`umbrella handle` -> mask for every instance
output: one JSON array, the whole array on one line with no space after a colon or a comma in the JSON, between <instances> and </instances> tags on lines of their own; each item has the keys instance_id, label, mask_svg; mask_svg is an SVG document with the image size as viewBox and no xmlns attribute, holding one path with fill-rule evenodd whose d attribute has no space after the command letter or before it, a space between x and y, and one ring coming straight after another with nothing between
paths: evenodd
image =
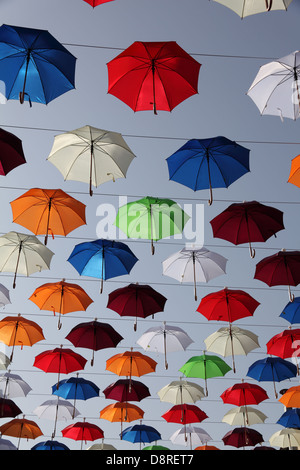
<instances>
[{"instance_id":1,"label":"umbrella handle","mask_svg":"<svg viewBox=\"0 0 300 470\"><path fill-rule=\"evenodd\" d=\"M252 248L250 243L249 242L249 247L250 257L253 259L255 256L256 251L255 253L255 249Z\"/></svg>"},{"instance_id":2,"label":"umbrella handle","mask_svg":"<svg viewBox=\"0 0 300 470\"><path fill-rule=\"evenodd\" d=\"M211 185L209 189L210 191L210 197L208 201L208 205L211 206L213 202L213 197Z\"/></svg>"},{"instance_id":3,"label":"umbrella handle","mask_svg":"<svg viewBox=\"0 0 300 470\"><path fill-rule=\"evenodd\" d=\"M295 298L294 294L291 293L290 286L288 286L289 298L290 302L293 302Z\"/></svg>"}]
</instances>

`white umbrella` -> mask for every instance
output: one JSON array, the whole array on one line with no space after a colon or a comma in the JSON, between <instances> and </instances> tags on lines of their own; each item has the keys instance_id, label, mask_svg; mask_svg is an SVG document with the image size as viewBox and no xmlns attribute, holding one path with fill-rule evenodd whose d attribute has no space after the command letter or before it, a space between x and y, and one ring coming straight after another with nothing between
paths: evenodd
<instances>
[{"instance_id":1,"label":"white umbrella","mask_svg":"<svg viewBox=\"0 0 300 470\"><path fill-rule=\"evenodd\" d=\"M105 444L103 441L101 444L97 443L92 445L85 450L117 450L114 446L110 444Z\"/></svg>"},{"instance_id":2,"label":"white umbrella","mask_svg":"<svg viewBox=\"0 0 300 470\"><path fill-rule=\"evenodd\" d=\"M163 327L153 327L149 329L137 340L137 344L138 344L145 350L162 353L164 353L165 357L165 368L168 369L167 356L167 352L172 352L185 350L193 341L185 331L178 327L175 327L170 325L166 325L166 322L163 322Z\"/></svg>"},{"instance_id":3,"label":"white umbrella","mask_svg":"<svg viewBox=\"0 0 300 470\"><path fill-rule=\"evenodd\" d=\"M195 383L180 379L179 381L173 381L158 391L157 393L161 401L168 402L176 405L186 403L194 403L199 400L205 396L204 389L199 385Z\"/></svg>"},{"instance_id":4,"label":"white umbrella","mask_svg":"<svg viewBox=\"0 0 300 470\"><path fill-rule=\"evenodd\" d=\"M0 307L3 306L8 305L6 304L11 304L10 298L9 291L3 284L0 284Z\"/></svg>"},{"instance_id":5,"label":"white umbrella","mask_svg":"<svg viewBox=\"0 0 300 470\"><path fill-rule=\"evenodd\" d=\"M289 428L285 428L281 430L276 432L270 437L269 441L271 445L276 446L283 448L300 447L300 431L299 429Z\"/></svg>"},{"instance_id":6,"label":"white umbrella","mask_svg":"<svg viewBox=\"0 0 300 470\"><path fill-rule=\"evenodd\" d=\"M34 236L12 231L4 235L0 236L0 272L13 272L14 274L13 288L16 288L16 278L17 274L23 274L27 276L45 269L49 269L52 257L55 254L50 250Z\"/></svg>"},{"instance_id":7,"label":"white umbrella","mask_svg":"<svg viewBox=\"0 0 300 470\"><path fill-rule=\"evenodd\" d=\"M0 370L4 370L7 369L7 368L11 362L10 358L7 356L2 352L0 352Z\"/></svg>"},{"instance_id":8,"label":"white umbrella","mask_svg":"<svg viewBox=\"0 0 300 470\"><path fill-rule=\"evenodd\" d=\"M262 115L272 115L289 118L295 120L299 117L300 99L300 86L299 82L300 66L300 51L295 51L293 53L264 65L260 68L254 80L247 93L257 106Z\"/></svg>"},{"instance_id":9,"label":"white umbrella","mask_svg":"<svg viewBox=\"0 0 300 470\"><path fill-rule=\"evenodd\" d=\"M40 418L54 420L54 430L52 436L54 439L56 430L56 424L58 420L63 420L67 421L72 419L80 414L76 407L74 410L74 405L68 401L60 398L55 399L57 400L48 400L43 403L32 412Z\"/></svg>"},{"instance_id":10,"label":"white umbrella","mask_svg":"<svg viewBox=\"0 0 300 470\"><path fill-rule=\"evenodd\" d=\"M293 0L213 0L229 8L238 14L242 18L251 15L274 10L287 10L287 8Z\"/></svg>"},{"instance_id":11,"label":"white umbrella","mask_svg":"<svg viewBox=\"0 0 300 470\"><path fill-rule=\"evenodd\" d=\"M192 248L184 248L178 252L175 253L163 261L163 274L173 278L181 282L194 282L194 294L195 300L197 300L196 285L197 282L207 282L216 277L225 274L227 259L220 254L210 251L204 247L196 249Z\"/></svg>"},{"instance_id":12,"label":"white umbrella","mask_svg":"<svg viewBox=\"0 0 300 470\"><path fill-rule=\"evenodd\" d=\"M267 416L262 412L250 406L244 407L246 406L240 406L233 408L226 413L221 421L228 424L236 426L246 426L246 416L248 416L248 425L259 424L264 423Z\"/></svg>"},{"instance_id":13,"label":"white umbrella","mask_svg":"<svg viewBox=\"0 0 300 470\"><path fill-rule=\"evenodd\" d=\"M19 375L13 374L9 371L1 375L0 376L0 389L1 395L5 398L21 397L25 397L32 389Z\"/></svg>"},{"instance_id":14,"label":"white umbrella","mask_svg":"<svg viewBox=\"0 0 300 470\"><path fill-rule=\"evenodd\" d=\"M177 430L170 438L172 444L187 445L187 439L190 443L190 450L198 446L205 444L210 440L212 440L211 436L207 432L201 428L189 424ZM188 439L185 438L188 436Z\"/></svg>"},{"instance_id":15,"label":"white umbrella","mask_svg":"<svg viewBox=\"0 0 300 470\"><path fill-rule=\"evenodd\" d=\"M47 160L51 162L62 174L65 180L71 180L89 183L90 187L90 195L93 195L92 186L96 187L105 182L125 177L129 166L135 156L130 149L124 140L121 134L101 129L86 125L84 127L58 135L55 137L53 146Z\"/></svg>"},{"instance_id":16,"label":"white umbrella","mask_svg":"<svg viewBox=\"0 0 300 470\"><path fill-rule=\"evenodd\" d=\"M0 450L18 450L16 446L10 441L6 439L0 438Z\"/></svg>"}]
</instances>

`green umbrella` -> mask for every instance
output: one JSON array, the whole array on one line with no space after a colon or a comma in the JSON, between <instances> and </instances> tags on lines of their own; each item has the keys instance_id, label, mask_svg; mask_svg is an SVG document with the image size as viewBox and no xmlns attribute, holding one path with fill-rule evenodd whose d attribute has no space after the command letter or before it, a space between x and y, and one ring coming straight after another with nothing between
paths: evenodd
<instances>
[{"instance_id":1,"label":"green umbrella","mask_svg":"<svg viewBox=\"0 0 300 470\"><path fill-rule=\"evenodd\" d=\"M115 225L119 227L129 238L146 239L151 240L151 244L152 254L154 254L154 249L153 242L182 232L186 223L190 217L183 211L177 203L169 199L156 198L147 196L139 200L128 203L120 207L116 218Z\"/></svg>"},{"instance_id":2,"label":"green umbrella","mask_svg":"<svg viewBox=\"0 0 300 470\"><path fill-rule=\"evenodd\" d=\"M169 448L163 446L157 445L149 445L151 446L147 446L143 448L141 449L143 450L169 450Z\"/></svg>"},{"instance_id":3,"label":"green umbrella","mask_svg":"<svg viewBox=\"0 0 300 470\"><path fill-rule=\"evenodd\" d=\"M200 356L194 356L189 359L179 370L187 377L201 378L205 379L206 397L208 394L207 383L207 379L212 377L223 376L232 369L224 360L217 356L213 355L206 355L204 350L204 354Z\"/></svg>"}]
</instances>

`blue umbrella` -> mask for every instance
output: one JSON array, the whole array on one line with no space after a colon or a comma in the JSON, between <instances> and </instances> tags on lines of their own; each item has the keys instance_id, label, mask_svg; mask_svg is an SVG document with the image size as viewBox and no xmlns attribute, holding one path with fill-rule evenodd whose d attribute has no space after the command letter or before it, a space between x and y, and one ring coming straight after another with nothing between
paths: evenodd
<instances>
[{"instance_id":1,"label":"blue umbrella","mask_svg":"<svg viewBox=\"0 0 300 470\"><path fill-rule=\"evenodd\" d=\"M99 239L94 241L81 243L75 246L68 260L80 274L101 279L101 288L100 292L102 293L103 289L103 280L108 279L129 273L138 259L125 243L103 239Z\"/></svg>"},{"instance_id":2,"label":"blue umbrella","mask_svg":"<svg viewBox=\"0 0 300 470\"><path fill-rule=\"evenodd\" d=\"M275 382L280 382L284 380L296 377L297 373L297 367L292 363L279 357L268 357L266 358L255 362L248 368L247 376L251 377L258 381L273 381L275 394L276 398L278 397L275 387Z\"/></svg>"},{"instance_id":3,"label":"blue umbrella","mask_svg":"<svg viewBox=\"0 0 300 470\"><path fill-rule=\"evenodd\" d=\"M279 424L285 427L292 428L300 429L300 409L298 408L288 408L282 415L277 422L277 424Z\"/></svg>"},{"instance_id":4,"label":"blue umbrella","mask_svg":"<svg viewBox=\"0 0 300 470\"><path fill-rule=\"evenodd\" d=\"M213 201L212 193L212 188L226 188L243 175L250 171L249 166L249 150L223 136L206 139L193 139L188 141L172 155L166 159L169 171L169 178L194 190L209 189L210 193L209 205Z\"/></svg>"},{"instance_id":5,"label":"blue umbrella","mask_svg":"<svg viewBox=\"0 0 300 470\"><path fill-rule=\"evenodd\" d=\"M92 382L82 378L76 377L70 377L72 378L61 380L58 384L58 389L56 384L52 386L52 394L57 395L63 398L68 399L74 399L74 411L75 407L76 400L86 400L95 397L99 396L100 389L97 385Z\"/></svg>"},{"instance_id":6,"label":"blue umbrella","mask_svg":"<svg viewBox=\"0 0 300 470\"><path fill-rule=\"evenodd\" d=\"M43 30L14 26L3 24L0 28L0 78L5 84L5 93L7 99L19 99L22 104L26 98L29 102L31 106L32 101L40 103L47 104L62 94L74 88L74 79L76 58L47 31Z\"/></svg>"},{"instance_id":7,"label":"blue umbrella","mask_svg":"<svg viewBox=\"0 0 300 470\"><path fill-rule=\"evenodd\" d=\"M47 441L41 442L32 447L31 450L70 450L67 446L62 443L59 442L54 440L49 440Z\"/></svg>"},{"instance_id":8,"label":"blue umbrella","mask_svg":"<svg viewBox=\"0 0 300 470\"><path fill-rule=\"evenodd\" d=\"M293 301L288 303L283 310L279 316L283 318L292 324L299 323L300 323L300 297L295 297Z\"/></svg>"},{"instance_id":9,"label":"blue umbrella","mask_svg":"<svg viewBox=\"0 0 300 470\"><path fill-rule=\"evenodd\" d=\"M128 441L134 443L139 442L139 443L143 442L143 443L156 441L161 439L160 433L154 428L150 426L142 424L134 425L127 428L120 434L120 438Z\"/></svg>"}]
</instances>

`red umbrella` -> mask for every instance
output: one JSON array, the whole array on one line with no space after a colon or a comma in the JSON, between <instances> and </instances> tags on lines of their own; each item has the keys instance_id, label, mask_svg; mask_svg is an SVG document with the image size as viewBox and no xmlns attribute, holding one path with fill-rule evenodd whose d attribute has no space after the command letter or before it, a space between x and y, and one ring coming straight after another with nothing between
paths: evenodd
<instances>
[{"instance_id":1,"label":"red umbrella","mask_svg":"<svg viewBox=\"0 0 300 470\"><path fill-rule=\"evenodd\" d=\"M66 427L61 431L63 436L64 437L72 439L76 441L81 440L81 450L82 448L83 441L93 441L104 437L104 433L103 433L102 429L95 425L84 420L83 422L77 422Z\"/></svg>"},{"instance_id":2,"label":"red umbrella","mask_svg":"<svg viewBox=\"0 0 300 470\"><path fill-rule=\"evenodd\" d=\"M250 429L246 427L239 427L235 428L227 433L225 435L222 439L225 445L233 446L238 448L248 446L253 446L264 441L263 436L257 431L253 429Z\"/></svg>"},{"instance_id":3,"label":"red umbrella","mask_svg":"<svg viewBox=\"0 0 300 470\"><path fill-rule=\"evenodd\" d=\"M284 285L288 286L290 301L294 301L294 295L291 295L290 286L297 286L300 282L300 251L287 251L284 249L273 255L265 258L257 264L254 278L263 281L269 286Z\"/></svg>"},{"instance_id":4,"label":"red umbrella","mask_svg":"<svg viewBox=\"0 0 300 470\"><path fill-rule=\"evenodd\" d=\"M20 414L22 413L22 412L18 406L12 400L5 398L0 398L0 418L12 417L14 418Z\"/></svg>"},{"instance_id":5,"label":"red umbrella","mask_svg":"<svg viewBox=\"0 0 300 470\"><path fill-rule=\"evenodd\" d=\"M79 324L72 329L66 337L75 347L79 347L91 349L93 350L93 355L91 361L92 367L94 363L94 351L98 351L98 350L112 347L116 347L117 345L123 338L110 324L104 323L100 323L95 319L94 321L82 323Z\"/></svg>"},{"instance_id":6,"label":"red umbrella","mask_svg":"<svg viewBox=\"0 0 300 470\"><path fill-rule=\"evenodd\" d=\"M163 311L167 299L161 294L148 285L141 285L137 283L133 284L117 289L109 294L108 299L107 307L115 311L121 316L136 316L136 321L133 328L136 330L137 321L137 317L145 318L150 315L154 315L155 313Z\"/></svg>"},{"instance_id":7,"label":"red umbrella","mask_svg":"<svg viewBox=\"0 0 300 470\"><path fill-rule=\"evenodd\" d=\"M289 328L279 333L274 336L268 341L266 345L268 354L274 355L279 357L283 359L288 358L295 357L299 356L300 336L300 329L293 329Z\"/></svg>"},{"instance_id":8,"label":"red umbrella","mask_svg":"<svg viewBox=\"0 0 300 470\"><path fill-rule=\"evenodd\" d=\"M260 303L257 301L246 292L239 290L233 290L226 288L219 291L206 295L208 296L203 297L197 309L198 312L205 316L208 320L227 321L230 323L234 321L248 316L252 316L254 312Z\"/></svg>"},{"instance_id":9,"label":"red umbrella","mask_svg":"<svg viewBox=\"0 0 300 470\"><path fill-rule=\"evenodd\" d=\"M254 258L255 254L255 250L251 247L251 242L264 242L279 231L284 229L283 220L283 212L277 209L260 203L255 200L250 202L236 203L232 204L220 214L210 221L212 228L214 237L223 239L237 245L248 243L251 257Z\"/></svg>"},{"instance_id":10,"label":"red umbrella","mask_svg":"<svg viewBox=\"0 0 300 470\"><path fill-rule=\"evenodd\" d=\"M184 51L175 41L159 42L144 42L136 41L107 64L108 70L108 92L121 100L135 111L149 110L153 109L155 115L160 110L170 111L180 103L189 97L197 93L198 79L201 64Z\"/></svg>"},{"instance_id":11,"label":"red umbrella","mask_svg":"<svg viewBox=\"0 0 300 470\"><path fill-rule=\"evenodd\" d=\"M111 384L103 390L106 399L112 399L120 402L135 401L140 401L146 397L150 396L150 391L146 385L139 381L127 379L120 379L115 382Z\"/></svg>"},{"instance_id":12,"label":"red umbrella","mask_svg":"<svg viewBox=\"0 0 300 470\"><path fill-rule=\"evenodd\" d=\"M205 412L195 405L187 404L179 404L172 407L165 413L161 416L168 422L185 424L197 422L201 422L208 417Z\"/></svg>"},{"instance_id":13,"label":"red umbrella","mask_svg":"<svg viewBox=\"0 0 300 470\"><path fill-rule=\"evenodd\" d=\"M17 167L27 162L26 161L24 154L21 140L17 136L2 129L0 129L0 175L4 176L8 174L12 170Z\"/></svg>"},{"instance_id":14,"label":"red umbrella","mask_svg":"<svg viewBox=\"0 0 300 470\"><path fill-rule=\"evenodd\" d=\"M92 6L93 8L97 6L108 2L112 1L114 0L83 0Z\"/></svg>"}]
</instances>

